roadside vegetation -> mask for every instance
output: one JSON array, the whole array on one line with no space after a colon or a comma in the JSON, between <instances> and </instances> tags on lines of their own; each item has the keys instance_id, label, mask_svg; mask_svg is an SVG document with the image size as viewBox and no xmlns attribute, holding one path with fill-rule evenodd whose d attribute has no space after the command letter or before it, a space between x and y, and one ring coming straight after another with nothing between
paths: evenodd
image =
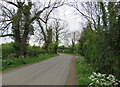
<instances>
[{"instance_id":1,"label":"roadside vegetation","mask_svg":"<svg viewBox=\"0 0 120 87\"><path fill-rule=\"evenodd\" d=\"M17 67L21 65L28 64L40 61L53 57L57 56L60 54L55 54L53 51L55 50L49 50L49 53L46 53L43 47L37 46L32 46L28 45L27 48L26 57L24 57L24 55L19 56L19 58L16 57L16 54L20 54L15 51L13 47L14 43L12 42L13 43L3 44L2 45L2 56L3 54L2 59L2 61L0 61L2 64L2 71ZM54 46L49 47L53 49L52 47Z\"/></svg>"},{"instance_id":2,"label":"roadside vegetation","mask_svg":"<svg viewBox=\"0 0 120 87\"><path fill-rule=\"evenodd\" d=\"M2 71L3 71L13 68L26 64L34 63L37 62L48 59L49 58L54 57L59 55L57 54L52 54L50 55L40 55L37 57L29 57L25 58L21 57L22 58L17 58L3 59L2 62Z\"/></svg>"}]
</instances>

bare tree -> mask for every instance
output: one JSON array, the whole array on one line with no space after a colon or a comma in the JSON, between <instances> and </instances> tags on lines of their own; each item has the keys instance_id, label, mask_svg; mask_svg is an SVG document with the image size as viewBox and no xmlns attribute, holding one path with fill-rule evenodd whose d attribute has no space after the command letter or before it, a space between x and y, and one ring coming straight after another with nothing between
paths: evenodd
<instances>
[{"instance_id":1,"label":"bare tree","mask_svg":"<svg viewBox=\"0 0 120 87\"><path fill-rule=\"evenodd\" d=\"M94 30L98 31L98 28L100 24L100 15L102 14L100 8L100 3L98 2L83 2L76 0L72 1L74 2L70 2L69 1L68 6L74 7L72 8L76 8L74 9L77 10L77 14L80 15L81 15L87 20L91 27L90 29L93 30L91 29L96 29Z\"/></svg>"},{"instance_id":2,"label":"bare tree","mask_svg":"<svg viewBox=\"0 0 120 87\"><path fill-rule=\"evenodd\" d=\"M74 50L75 45L78 41L80 37L80 31L71 31L67 32L64 36L64 40L67 44L68 42L69 47L71 45Z\"/></svg>"},{"instance_id":3,"label":"bare tree","mask_svg":"<svg viewBox=\"0 0 120 87\"><path fill-rule=\"evenodd\" d=\"M66 25L64 21L58 19L54 19L56 20L52 23L54 23L53 26L54 30L55 42L56 43L55 48L55 53L57 53L57 49L59 44L59 40L61 39L61 35L63 35L65 33L67 25Z\"/></svg>"}]
</instances>

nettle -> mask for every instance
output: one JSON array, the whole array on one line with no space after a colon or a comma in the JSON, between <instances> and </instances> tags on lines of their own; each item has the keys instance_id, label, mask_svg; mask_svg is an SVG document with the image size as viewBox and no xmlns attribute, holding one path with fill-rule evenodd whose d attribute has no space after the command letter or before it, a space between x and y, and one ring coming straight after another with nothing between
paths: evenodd
<instances>
[{"instance_id":1,"label":"nettle","mask_svg":"<svg viewBox=\"0 0 120 87\"><path fill-rule=\"evenodd\" d=\"M111 87L115 87L119 85L120 81L117 79L116 78L114 75L110 74L109 75L98 73L93 72L91 76L89 77L88 77L91 81L92 82L88 85L91 87L93 86L97 87L101 87L102 85L102 87L106 86Z\"/></svg>"}]
</instances>

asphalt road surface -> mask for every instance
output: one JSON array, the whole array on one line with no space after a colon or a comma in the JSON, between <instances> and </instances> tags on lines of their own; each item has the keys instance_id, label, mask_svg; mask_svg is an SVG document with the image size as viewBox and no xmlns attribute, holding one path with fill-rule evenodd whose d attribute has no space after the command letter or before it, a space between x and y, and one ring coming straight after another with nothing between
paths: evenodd
<instances>
[{"instance_id":1,"label":"asphalt road surface","mask_svg":"<svg viewBox=\"0 0 120 87\"><path fill-rule=\"evenodd\" d=\"M54 57L44 61L38 63L32 64L31 65L20 68L4 73L3 72L2 79L2 85L65 85L65 81L66 82L70 67L71 59L72 61L73 56L64 54L60 54L60 56Z\"/></svg>"}]
</instances>

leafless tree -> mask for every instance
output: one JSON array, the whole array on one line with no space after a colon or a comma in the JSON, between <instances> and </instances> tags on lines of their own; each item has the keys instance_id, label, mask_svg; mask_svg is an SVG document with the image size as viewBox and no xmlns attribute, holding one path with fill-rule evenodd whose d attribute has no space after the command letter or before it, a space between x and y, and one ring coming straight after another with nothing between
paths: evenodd
<instances>
[{"instance_id":1,"label":"leafless tree","mask_svg":"<svg viewBox=\"0 0 120 87\"><path fill-rule=\"evenodd\" d=\"M99 30L97 30L99 26L101 21L100 18L100 17L102 13L100 9L100 3L98 2L82 2L78 0L74 0L73 2L69 2L68 5L69 6L74 7L72 8L76 8L74 9L78 11L76 12L78 15L82 15L88 22L90 24L91 28L90 27L91 30L94 29L97 31Z\"/></svg>"},{"instance_id":2,"label":"leafless tree","mask_svg":"<svg viewBox=\"0 0 120 87\"><path fill-rule=\"evenodd\" d=\"M71 31L67 32L64 36L64 43L65 41L67 45L70 46L70 45L74 48L75 45L78 41L80 37L80 31L76 30L78 31Z\"/></svg>"}]
</instances>

